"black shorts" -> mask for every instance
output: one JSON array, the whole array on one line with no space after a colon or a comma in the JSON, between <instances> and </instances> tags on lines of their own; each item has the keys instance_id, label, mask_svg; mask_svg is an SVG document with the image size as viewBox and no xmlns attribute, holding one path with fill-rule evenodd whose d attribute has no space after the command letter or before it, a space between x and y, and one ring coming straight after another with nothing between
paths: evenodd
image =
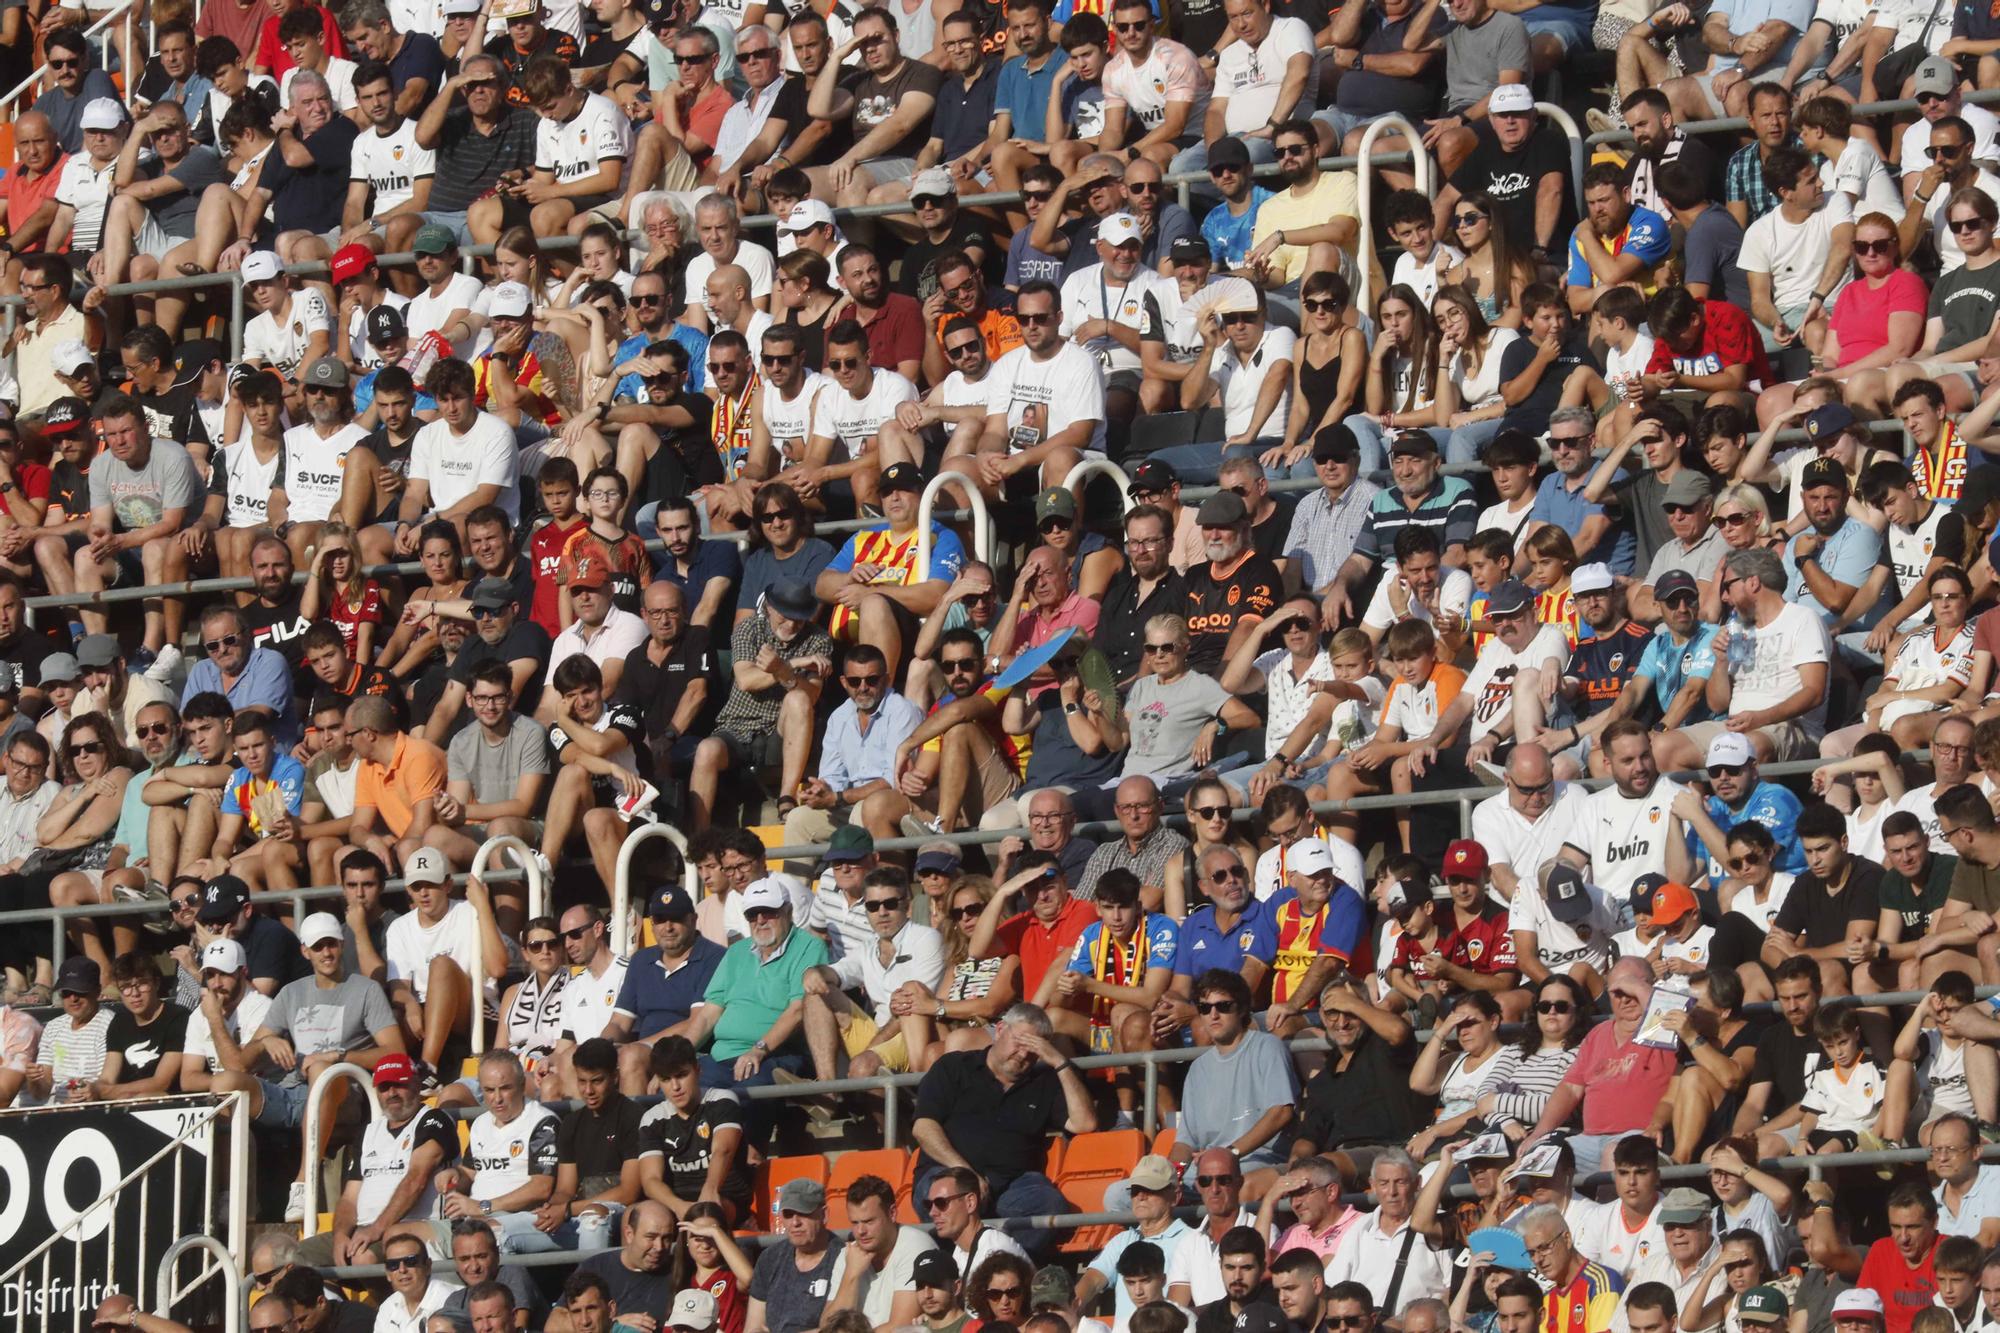
<instances>
[{"instance_id":1,"label":"black shorts","mask_svg":"<svg viewBox=\"0 0 2000 1333\"><path fill-rule=\"evenodd\" d=\"M783 740L774 727L771 731L751 739L729 729L717 729L712 735L726 746L729 758L729 771L740 773L755 773L767 769L782 768Z\"/></svg>"}]
</instances>

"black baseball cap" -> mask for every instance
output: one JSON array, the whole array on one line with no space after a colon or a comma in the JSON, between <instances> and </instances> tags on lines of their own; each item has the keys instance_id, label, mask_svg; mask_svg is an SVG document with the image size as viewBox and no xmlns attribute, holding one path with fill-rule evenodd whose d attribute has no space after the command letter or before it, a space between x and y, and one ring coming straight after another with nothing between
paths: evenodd
<instances>
[{"instance_id":1,"label":"black baseball cap","mask_svg":"<svg viewBox=\"0 0 2000 1333\"><path fill-rule=\"evenodd\" d=\"M884 470L881 476L881 488L883 492L902 491L921 493L926 483L921 470L916 464L909 462L899 462Z\"/></svg>"},{"instance_id":2,"label":"black baseball cap","mask_svg":"<svg viewBox=\"0 0 2000 1333\"><path fill-rule=\"evenodd\" d=\"M215 877L205 885L197 912L197 920L203 922L220 922L234 919L244 906L250 902L250 892L246 883L238 877L226 874Z\"/></svg>"},{"instance_id":3,"label":"black baseball cap","mask_svg":"<svg viewBox=\"0 0 2000 1333\"><path fill-rule=\"evenodd\" d=\"M1177 471L1172 465L1162 460L1149 458L1138 465L1131 474L1131 479L1128 486L1128 494L1140 492L1161 492L1180 481Z\"/></svg>"},{"instance_id":4,"label":"black baseball cap","mask_svg":"<svg viewBox=\"0 0 2000 1333\"><path fill-rule=\"evenodd\" d=\"M684 890L677 886L669 885L656 891L649 902L648 914L651 919L686 919L695 916L695 905Z\"/></svg>"},{"instance_id":5,"label":"black baseball cap","mask_svg":"<svg viewBox=\"0 0 2000 1333\"><path fill-rule=\"evenodd\" d=\"M1175 264L1196 262L1213 263L1212 249L1202 237L1189 235L1177 238L1169 248L1169 261Z\"/></svg>"},{"instance_id":6,"label":"black baseball cap","mask_svg":"<svg viewBox=\"0 0 2000 1333\"><path fill-rule=\"evenodd\" d=\"M405 336L408 329L402 315L396 308L386 305L379 305L369 311L366 318L366 340L372 345L380 345Z\"/></svg>"}]
</instances>

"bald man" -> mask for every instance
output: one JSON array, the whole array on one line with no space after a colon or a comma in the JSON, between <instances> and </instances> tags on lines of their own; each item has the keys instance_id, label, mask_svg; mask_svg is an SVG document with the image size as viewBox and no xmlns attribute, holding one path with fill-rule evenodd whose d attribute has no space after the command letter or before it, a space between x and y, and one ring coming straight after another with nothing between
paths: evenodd
<instances>
[{"instance_id":1,"label":"bald man","mask_svg":"<svg viewBox=\"0 0 2000 1333\"><path fill-rule=\"evenodd\" d=\"M741 333L753 348L759 346L762 334L773 322L771 315L754 307L752 293L752 279L745 268L736 264L718 265L703 283L708 305L715 319L710 334L728 328Z\"/></svg>"},{"instance_id":2,"label":"bald man","mask_svg":"<svg viewBox=\"0 0 2000 1333\"><path fill-rule=\"evenodd\" d=\"M192 1333L187 1326L173 1320L145 1312L138 1307L134 1298L121 1292L108 1296L97 1308L91 1320L91 1328L132 1328L141 1333Z\"/></svg>"},{"instance_id":3,"label":"bald man","mask_svg":"<svg viewBox=\"0 0 2000 1333\"><path fill-rule=\"evenodd\" d=\"M1569 1138L1579 1176L1600 1170L1616 1140L1648 1130L1656 1109L1663 1108L1678 1061L1678 1050L1639 1045L1634 1040L1654 986L1650 963L1640 958L1623 958L1612 966L1606 976L1606 992L1611 997L1612 1021L1593 1027L1522 1148L1529 1146L1565 1124L1581 1106L1583 1133Z\"/></svg>"},{"instance_id":4,"label":"bald man","mask_svg":"<svg viewBox=\"0 0 2000 1333\"><path fill-rule=\"evenodd\" d=\"M6 224L10 246L6 269L5 291L17 292L21 255L38 251L58 208L53 196L60 176L59 165L61 154L53 125L44 113L28 110L16 120L15 141L18 168L7 177L4 195L0 195L0 213Z\"/></svg>"}]
</instances>

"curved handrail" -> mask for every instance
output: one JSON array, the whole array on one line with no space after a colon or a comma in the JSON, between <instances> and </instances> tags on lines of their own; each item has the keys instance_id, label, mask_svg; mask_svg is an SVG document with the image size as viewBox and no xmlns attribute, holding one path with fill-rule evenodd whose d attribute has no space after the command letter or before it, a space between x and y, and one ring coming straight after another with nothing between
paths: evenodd
<instances>
[{"instance_id":1,"label":"curved handrail","mask_svg":"<svg viewBox=\"0 0 2000 1333\"><path fill-rule=\"evenodd\" d=\"M244 1277L227 1245L217 1238L203 1234L190 1234L177 1239L161 1256L155 1270L155 1314L163 1318L171 1318L173 1303L169 1295L175 1265L183 1254L192 1249L204 1249L215 1258L226 1283L227 1296L224 1313L223 1333L240 1333L245 1302Z\"/></svg>"},{"instance_id":2,"label":"curved handrail","mask_svg":"<svg viewBox=\"0 0 2000 1333\"><path fill-rule=\"evenodd\" d=\"M1355 309L1372 313L1373 275L1375 265L1372 196L1373 159L1370 151L1376 139L1387 129L1396 129L1410 147L1417 191L1435 199L1436 192L1432 161L1415 126L1401 114L1390 112L1375 118L1365 129L1355 155L1358 178L1357 212L1359 233L1358 276Z\"/></svg>"},{"instance_id":3,"label":"curved handrail","mask_svg":"<svg viewBox=\"0 0 2000 1333\"><path fill-rule=\"evenodd\" d=\"M306 1160L304 1213L301 1236L317 1234L320 1175L319 1121L324 1090L334 1079L345 1079L360 1085L371 1104L371 1122L382 1114L370 1071L346 1061L328 1067L317 1076L309 1089L303 1124L304 1149ZM474 1004L480 1003L475 995Z\"/></svg>"},{"instance_id":4,"label":"curved handrail","mask_svg":"<svg viewBox=\"0 0 2000 1333\"><path fill-rule=\"evenodd\" d=\"M1562 128L1570 142L1571 162L1572 168L1571 175L1576 209L1579 216L1585 215L1583 178L1587 165L1587 151L1582 133L1573 118L1559 104L1544 101L1536 103L1536 109L1540 114L1553 120Z\"/></svg>"},{"instance_id":5,"label":"curved handrail","mask_svg":"<svg viewBox=\"0 0 2000 1333\"><path fill-rule=\"evenodd\" d=\"M913 567L916 582L922 582L929 574L931 551L931 517L937 496L946 484L957 484L969 499L973 517L975 558L990 564L993 558L993 540L991 520L985 498L974 481L963 474L942 469L926 486L920 498L917 519L918 538Z\"/></svg>"},{"instance_id":6,"label":"curved handrail","mask_svg":"<svg viewBox=\"0 0 2000 1333\"><path fill-rule=\"evenodd\" d=\"M530 845L520 837L509 834L491 836L478 848L469 868L469 875L481 876L493 854L502 850L514 851L516 864L525 872L528 883L527 916L531 918L545 914L550 890L541 862Z\"/></svg>"},{"instance_id":7,"label":"curved handrail","mask_svg":"<svg viewBox=\"0 0 2000 1333\"><path fill-rule=\"evenodd\" d=\"M1130 495L1130 477L1120 466L1105 459L1086 458L1079 461L1064 478L1062 487L1074 492L1092 476L1103 475L1115 481L1122 506L1121 513L1127 512L1136 507L1138 502Z\"/></svg>"},{"instance_id":8,"label":"curved handrail","mask_svg":"<svg viewBox=\"0 0 2000 1333\"><path fill-rule=\"evenodd\" d=\"M124 21L127 28L121 56L128 71L132 69L131 61L133 50L131 23L139 9L138 0L125 0L85 27L83 37L90 38L102 36L114 22ZM0 113L10 120L19 114L18 103L49 75L51 68L45 60L21 83L0 97ZM128 77L136 78L136 74L128 73Z\"/></svg>"},{"instance_id":9,"label":"curved handrail","mask_svg":"<svg viewBox=\"0 0 2000 1333\"><path fill-rule=\"evenodd\" d=\"M612 889L613 952L628 959L634 950L629 905L630 866L637 848L649 839L663 837L674 843L682 855L684 870L683 884L691 901L699 902L701 894L700 878L689 852L687 839L677 828L662 822L654 822L631 829L619 849Z\"/></svg>"}]
</instances>

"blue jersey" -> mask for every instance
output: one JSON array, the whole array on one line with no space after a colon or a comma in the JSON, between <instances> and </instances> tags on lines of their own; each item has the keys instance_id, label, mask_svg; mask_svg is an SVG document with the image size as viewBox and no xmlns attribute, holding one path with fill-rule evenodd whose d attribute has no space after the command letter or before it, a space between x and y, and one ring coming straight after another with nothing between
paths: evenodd
<instances>
[{"instance_id":1,"label":"blue jersey","mask_svg":"<svg viewBox=\"0 0 2000 1333\"><path fill-rule=\"evenodd\" d=\"M1678 644L1669 628L1664 625L1655 630L1641 657L1637 673L1653 680L1657 707L1663 714L1688 680L1708 680L1716 664L1711 644L1719 629L1717 625L1699 624L1687 644ZM1690 723L1709 719L1712 715L1704 703L1698 703L1685 720Z\"/></svg>"},{"instance_id":2,"label":"blue jersey","mask_svg":"<svg viewBox=\"0 0 2000 1333\"><path fill-rule=\"evenodd\" d=\"M1770 832L1775 844L1775 870L1795 874L1804 872L1805 863L1796 827L1802 803L1789 789L1767 780L1759 782L1741 809L1732 811L1719 797L1711 795L1705 799L1706 814L1726 833L1736 824L1752 821L1762 825ZM1711 886L1719 884L1727 874L1727 869L1712 857L1693 829L1688 829L1690 853L1697 865L1705 865Z\"/></svg>"},{"instance_id":3,"label":"blue jersey","mask_svg":"<svg viewBox=\"0 0 2000 1333\"><path fill-rule=\"evenodd\" d=\"M252 836L261 836L265 831L261 820L253 809L253 799L273 789L281 794L287 813L295 818L300 815L305 777L304 765L289 755L280 753L274 760L270 777L261 779L255 778L246 767L237 766L225 787L220 808L222 814L246 817Z\"/></svg>"},{"instance_id":4,"label":"blue jersey","mask_svg":"<svg viewBox=\"0 0 2000 1333\"><path fill-rule=\"evenodd\" d=\"M1578 716L1589 717L1614 703L1628 683L1638 672L1639 662L1652 637L1643 626L1628 620L1615 631L1579 640L1570 653L1563 675L1582 684L1584 695L1577 705Z\"/></svg>"},{"instance_id":5,"label":"blue jersey","mask_svg":"<svg viewBox=\"0 0 2000 1333\"><path fill-rule=\"evenodd\" d=\"M1214 207L1203 219L1200 227L1201 235L1210 247L1214 264L1218 268L1239 266L1253 245L1254 222L1258 208L1274 195L1269 189L1252 185L1250 205L1241 215L1232 214L1227 206Z\"/></svg>"},{"instance_id":6,"label":"blue jersey","mask_svg":"<svg viewBox=\"0 0 2000 1333\"><path fill-rule=\"evenodd\" d=\"M1632 207L1625 230L1618 236L1600 239L1614 256L1630 255L1639 258L1644 266L1637 278L1641 281L1648 281L1652 267L1665 259L1671 250L1672 238L1666 221L1656 213L1641 207ZM1567 282L1568 286L1590 288L1598 286L1598 278L1585 259L1577 235L1572 232Z\"/></svg>"},{"instance_id":7,"label":"blue jersey","mask_svg":"<svg viewBox=\"0 0 2000 1333\"><path fill-rule=\"evenodd\" d=\"M1180 928L1174 970L1176 974L1193 977L1214 967L1237 973L1244 958L1251 957L1270 965L1277 954L1275 914L1268 902L1252 898L1234 927L1225 932L1217 927L1215 906L1207 904L1190 915Z\"/></svg>"}]
</instances>

